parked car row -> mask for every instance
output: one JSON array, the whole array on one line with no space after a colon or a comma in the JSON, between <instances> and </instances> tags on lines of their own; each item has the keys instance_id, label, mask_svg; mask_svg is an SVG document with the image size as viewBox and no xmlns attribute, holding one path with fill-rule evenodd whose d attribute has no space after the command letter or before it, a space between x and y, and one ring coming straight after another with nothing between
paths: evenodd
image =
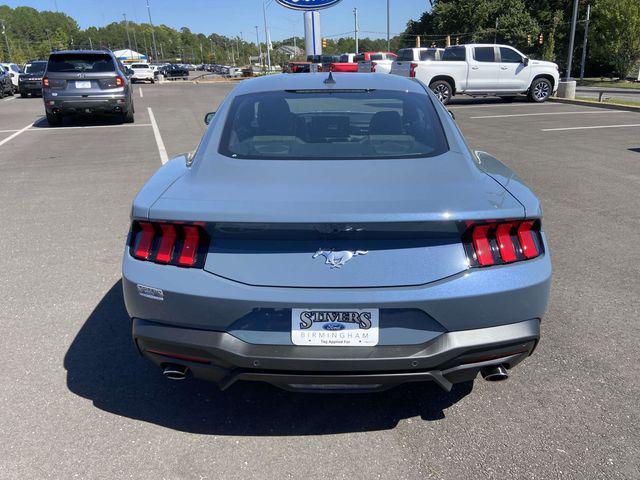
<instances>
[{"instance_id":1,"label":"parked car row","mask_svg":"<svg viewBox=\"0 0 640 480\"><path fill-rule=\"evenodd\" d=\"M318 71L373 73L397 75L416 79L429 86L445 105L457 94L465 94L473 96L498 96L509 98L521 94L526 94L531 102L544 102L557 90L559 83L559 69L556 63L532 59L509 45L481 44L470 44L440 48L403 48L396 53L388 52L364 52L357 54L344 54L339 57L325 56L308 57L307 62L290 62L283 71L290 73L304 73Z\"/></svg>"}]
</instances>

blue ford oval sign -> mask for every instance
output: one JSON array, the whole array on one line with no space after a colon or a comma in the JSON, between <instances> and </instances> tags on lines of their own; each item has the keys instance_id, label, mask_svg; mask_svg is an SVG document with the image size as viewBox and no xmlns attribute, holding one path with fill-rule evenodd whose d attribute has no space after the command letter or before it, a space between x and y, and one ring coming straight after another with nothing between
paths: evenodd
<instances>
[{"instance_id":1,"label":"blue ford oval sign","mask_svg":"<svg viewBox=\"0 0 640 480\"><path fill-rule=\"evenodd\" d=\"M318 10L327 8L332 6L340 2L342 0L276 0L278 3L287 8L304 11Z\"/></svg>"}]
</instances>

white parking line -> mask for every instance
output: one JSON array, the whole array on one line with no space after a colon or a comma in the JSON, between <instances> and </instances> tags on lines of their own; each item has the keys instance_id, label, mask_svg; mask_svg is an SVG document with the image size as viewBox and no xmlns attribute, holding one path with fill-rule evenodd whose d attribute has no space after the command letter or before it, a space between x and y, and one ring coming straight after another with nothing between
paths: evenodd
<instances>
[{"instance_id":1,"label":"white parking line","mask_svg":"<svg viewBox=\"0 0 640 480\"><path fill-rule=\"evenodd\" d=\"M450 104L446 105L447 108L463 109L474 108L485 108L508 107L526 107L539 108L547 106L559 106L563 104L557 103L526 103L522 102L506 103L500 103L496 102L496 103L476 105Z\"/></svg>"},{"instance_id":2,"label":"white parking line","mask_svg":"<svg viewBox=\"0 0 640 480\"><path fill-rule=\"evenodd\" d=\"M144 97L143 92L143 91L142 87L139 87L139 93L141 98L143 98Z\"/></svg>"},{"instance_id":3,"label":"white parking line","mask_svg":"<svg viewBox=\"0 0 640 480\"><path fill-rule=\"evenodd\" d=\"M19 131L15 129L14 129L12 130L0 130L0 133L11 133Z\"/></svg>"},{"instance_id":4,"label":"white parking line","mask_svg":"<svg viewBox=\"0 0 640 480\"><path fill-rule=\"evenodd\" d=\"M594 126L572 127L555 128L545 129L541 129L541 131L558 131L577 130L596 129L617 128L636 127L640 127L640 124L623 124L621 125L606 125Z\"/></svg>"},{"instance_id":5,"label":"white parking line","mask_svg":"<svg viewBox=\"0 0 640 480\"><path fill-rule=\"evenodd\" d=\"M469 117L472 119L484 119L495 118L518 117L534 116L555 115L562 115L585 114L604 114L627 113L631 113L633 112L614 110L603 109L598 111L590 110L573 111L559 112L553 112L531 113L516 114L498 115L475 116Z\"/></svg>"},{"instance_id":6,"label":"white parking line","mask_svg":"<svg viewBox=\"0 0 640 480\"><path fill-rule=\"evenodd\" d=\"M167 163L168 157L166 149L164 144L156 121L152 109L148 106L148 111L153 131L154 135L157 145L161 161L163 165Z\"/></svg>"},{"instance_id":7,"label":"white parking line","mask_svg":"<svg viewBox=\"0 0 640 480\"><path fill-rule=\"evenodd\" d=\"M0 146L1 146L7 143L18 136L19 135L27 130L31 127L32 127L34 123L30 123L30 124L19 130L14 133L8 137L0 141Z\"/></svg>"},{"instance_id":8,"label":"white parking line","mask_svg":"<svg viewBox=\"0 0 640 480\"><path fill-rule=\"evenodd\" d=\"M3 101L7 102L6 101L14 100L16 97L15 95L10 97L9 97L3 100Z\"/></svg>"},{"instance_id":9,"label":"white parking line","mask_svg":"<svg viewBox=\"0 0 640 480\"><path fill-rule=\"evenodd\" d=\"M78 126L67 127L45 128L36 128L28 130L31 132L63 132L67 130L76 129L90 129L113 128L123 128L144 127L148 127L153 125L147 122L147 124L115 125L100 125Z\"/></svg>"}]
</instances>

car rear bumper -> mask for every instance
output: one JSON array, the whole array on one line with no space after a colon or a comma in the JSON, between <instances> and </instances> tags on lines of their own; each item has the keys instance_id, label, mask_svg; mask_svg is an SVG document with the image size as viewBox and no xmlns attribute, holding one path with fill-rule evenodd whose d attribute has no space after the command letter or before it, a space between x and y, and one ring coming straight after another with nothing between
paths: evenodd
<instances>
[{"instance_id":1,"label":"car rear bumper","mask_svg":"<svg viewBox=\"0 0 640 480\"><path fill-rule=\"evenodd\" d=\"M89 114L94 113L121 113L128 108L127 97L126 93L106 96L93 95L81 96L55 97L45 93L44 100L45 108L48 113L57 113L64 114L85 113Z\"/></svg>"},{"instance_id":2,"label":"car rear bumper","mask_svg":"<svg viewBox=\"0 0 640 480\"><path fill-rule=\"evenodd\" d=\"M532 353L540 336L540 320L536 319L495 327L446 333L431 341L418 345L362 347L310 347L250 344L228 333L180 328L137 319L133 319L133 338L140 353L161 368L178 365L186 368L194 377L216 382L224 389L241 380L267 382L282 388L299 391L332 390L351 391L370 390L383 390L402 383L431 381L448 391L453 384L473 380L482 369L500 365L511 369Z\"/></svg>"}]
</instances>

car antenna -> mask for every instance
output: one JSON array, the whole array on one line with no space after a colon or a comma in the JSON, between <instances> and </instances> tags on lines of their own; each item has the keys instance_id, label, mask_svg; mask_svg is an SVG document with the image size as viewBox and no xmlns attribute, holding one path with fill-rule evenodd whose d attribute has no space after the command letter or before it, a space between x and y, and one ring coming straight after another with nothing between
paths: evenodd
<instances>
[{"instance_id":1,"label":"car antenna","mask_svg":"<svg viewBox=\"0 0 640 480\"><path fill-rule=\"evenodd\" d=\"M323 81L324 84L336 84L335 78L334 80L331 70L329 73L329 74L328 78Z\"/></svg>"}]
</instances>

